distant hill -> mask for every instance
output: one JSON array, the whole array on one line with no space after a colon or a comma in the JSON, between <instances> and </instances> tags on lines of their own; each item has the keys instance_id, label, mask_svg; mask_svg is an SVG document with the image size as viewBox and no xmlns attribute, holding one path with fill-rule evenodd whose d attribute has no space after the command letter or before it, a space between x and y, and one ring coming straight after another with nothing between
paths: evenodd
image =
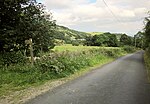
<instances>
[{"instance_id":1,"label":"distant hill","mask_svg":"<svg viewBox=\"0 0 150 104\"><path fill-rule=\"evenodd\" d=\"M67 28L69 27L60 26L56 26L56 28L54 32L55 35L54 38L57 39L65 41L67 43L71 43L71 41L76 40L83 40L88 36L90 36L90 34L85 32L78 31L71 29Z\"/></svg>"}]
</instances>

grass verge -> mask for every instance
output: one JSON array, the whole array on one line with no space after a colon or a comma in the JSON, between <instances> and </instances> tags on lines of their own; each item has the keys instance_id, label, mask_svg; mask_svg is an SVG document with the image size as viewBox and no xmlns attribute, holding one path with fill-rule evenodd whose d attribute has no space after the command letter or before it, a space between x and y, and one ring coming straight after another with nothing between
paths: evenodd
<instances>
[{"instance_id":1,"label":"grass verge","mask_svg":"<svg viewBox=\"0 0 150 104\"><path fill-rule=\"evenodd\" d=\"M147 50L146 50L144 55L144 59L147 71L147 73L149 84L150 82L150 52Z\"/></svg>"},{"instance_id":2,"label":"grass verge","mask_svg":"<svg viewBox=\"0 0 150 104\"><path fill-rule=\"evenodd\" d=\"M0 70L1 76L0 83L0 103L6 104L9 103L9 104L14 103L16 104L20 102L24 102L25 100L29 99L49 90L50 89L59 85L66 82L67 81L75 78L84 74L92 69L94 69L90 67L102 65L111 61L120 56L127 54L127 53L124 49L120 48L110 49L104 49L100 48L102 49L93 49L89 50L77 52L71 52L67 51L59 53L52 53L45 55L39 60L37 60L34 66L28 65L28 64L24 66L19 64L14 66L4 67ZM50 84L53 83L55 84Z\"/></svg>"}]
</instances>

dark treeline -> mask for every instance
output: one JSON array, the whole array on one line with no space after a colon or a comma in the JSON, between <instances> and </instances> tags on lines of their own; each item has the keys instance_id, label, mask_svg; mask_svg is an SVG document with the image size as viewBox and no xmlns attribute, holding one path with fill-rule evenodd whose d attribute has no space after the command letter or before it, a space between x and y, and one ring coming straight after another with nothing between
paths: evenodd
<instances>
[{"instance_id":1,"label":"dark treeline","mask_svg":"<svg viewBox=\"0 0 150 104\"><path fill-rule=\"evenodd\" d=\"M99 35L90 36L86 38L85 45L92 46L100 46L115 47L128 45L129 46L134 45L134 38L129 36L125 34L112 34L108 32L108 33L99 34ZM121 35L118 39L117 36L118 36Z\"/></svg>"}]
</instances>

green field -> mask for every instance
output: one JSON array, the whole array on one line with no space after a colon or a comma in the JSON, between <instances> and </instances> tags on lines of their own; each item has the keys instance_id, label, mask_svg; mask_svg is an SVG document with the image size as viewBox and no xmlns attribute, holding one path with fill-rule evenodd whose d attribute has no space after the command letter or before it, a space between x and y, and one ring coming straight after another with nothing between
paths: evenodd
<instances>
[{"instance_id":1,"label":"green field","mask_svg":"<svg viewBox=\"0 0 150 104\"><path fill-rule=\"evenodd\" d=\"M79 51L93 49L98 49L100 47L92 46L94 47L90 46L81 46L83 45L77 46L73 46L70 44L65 44L67 45L55 46L55 48L53 50L57 52L58 50L58 52L67 51Z\"/></svg>"},{"instance_id":2,"label":"green field","mask_svg":"<svg viewBox=\"0 0 150 104\"><path fill-rule=\"evenodd\" d=\"M89 32L89 34L93 35L91 36L103 34L105 32Z\"/></svg>"},{"instance_id":3,"label":"green field","mask_svg":"<svg viewBox=\"0 0 150 104\"><path fill-rule=\"evenodd\" d=\"M70 44L64 44L66 45L56 46L54 47L53 51L57 52L68 51L78 51L79 52L80 51L92 49L98 49L102 48L109 49L119 49L119 47L105 47L91 46L81 46L83 45L77 46L73 46Z\"/></svg>"}]
</instances>

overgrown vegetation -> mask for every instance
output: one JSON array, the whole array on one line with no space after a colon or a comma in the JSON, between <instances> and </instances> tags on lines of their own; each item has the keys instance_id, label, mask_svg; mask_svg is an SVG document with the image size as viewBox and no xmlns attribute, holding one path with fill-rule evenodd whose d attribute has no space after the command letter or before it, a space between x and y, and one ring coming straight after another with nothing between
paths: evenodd
<instances>
[{"instance_id":1,"label":"overgrown vegetation","mask_svg":"<svg viewBox=\"0 0 150 104\"><path fill-rule=\"evenodd\" d=\"M145 63L147 69L148 79L150 83L150 52L148 51L146 51L144 55Z\"/></svg>"},{"instance_id":2,"label":"overgrown vegetation","mask_svg":"<svg viewBox=\"0 0 150 104\"><path fill-rule=\"evenodd\" d=\"M25 88L31 85L33 85L44 82L48 80L60 78L68 76L84 68L90 67L103 62L103 61L107 62L107 60L113 59L122 55L126 53L126 52L124 49L120 48L113 49L109 48L110 49L104 48L94 48L96 49L92 49L75 52L76 51L67 51L50 53L46 55L44 55L39 59L35 62L34 66L31 66L30 63L22 64L19 63L14 65L15 64L12 64L8 66L3 66L0 70L1 75L0 82L0 90L1 94L0 96L7 94L8 94L9 91L19 90L23 88Z\"/></svg>"},{"instance_id":3,"label":"overgrown vegetation","mask_svg":"<svg viewBox=\"0 0 150 104\"><path fill-rule=\"evenodd\" d=\"M144 44L143 48L145 49L145 61L147 68L147 69L149 80L150 82L150 13L149 11L149 16L145 19L146 21L145 30L143 36L144 37L143 40Z\"/></svg>"}]
</instances>

